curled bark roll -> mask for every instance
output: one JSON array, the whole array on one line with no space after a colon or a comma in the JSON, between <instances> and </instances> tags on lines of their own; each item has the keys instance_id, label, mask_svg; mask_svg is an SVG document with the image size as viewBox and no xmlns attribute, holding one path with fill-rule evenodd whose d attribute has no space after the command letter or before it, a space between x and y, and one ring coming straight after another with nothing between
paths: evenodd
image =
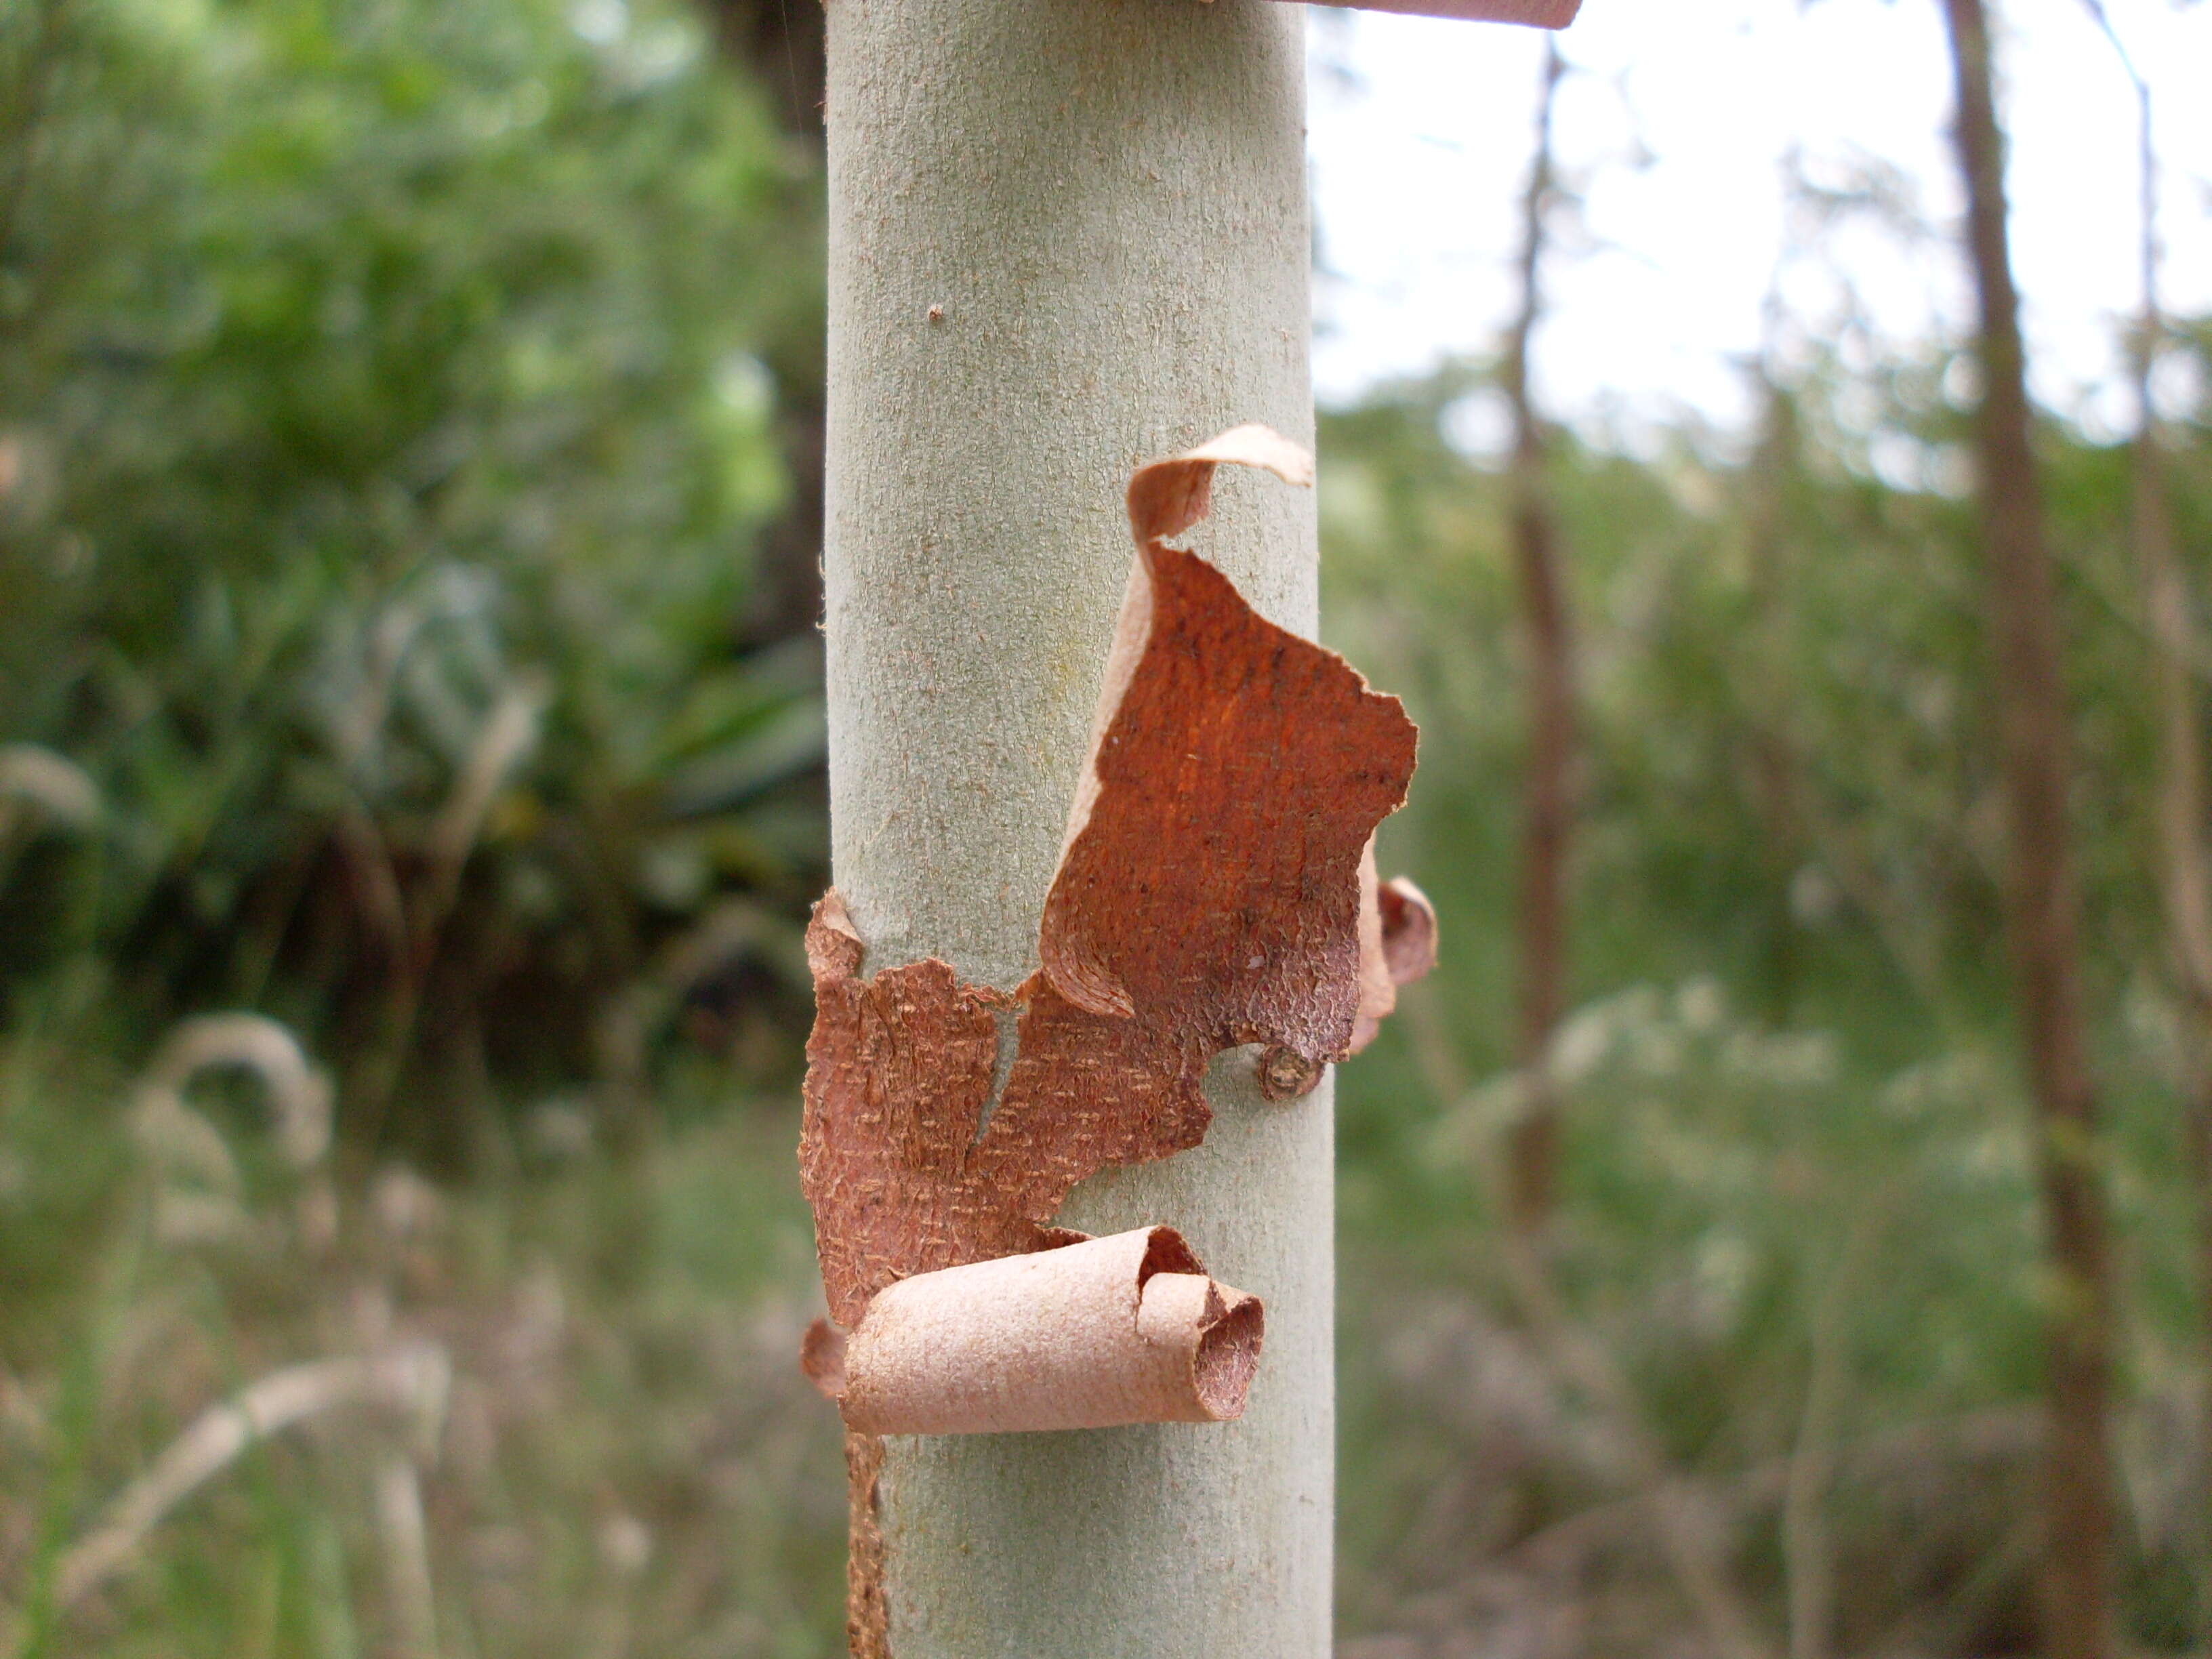
<instances>
[{"instance_id":1,"label":"curled bark roll","mask_svg":"<svg viewBox=\"0 0 2212 1659\"><path fill-rule=\"evenodd\" d=\"M1098 1428L1140 1423L1226 1421L1241 1416L1261 1348L1264 1312L1258 1298L1214 1282L1176 1231L1154 1227L915 1276L878 1291L849 1336L823 1322L810 1332L803 1363L818 1389L838 1402L850 1428L874 1434L938 1434Z\"/></svg>"}]
</instances>

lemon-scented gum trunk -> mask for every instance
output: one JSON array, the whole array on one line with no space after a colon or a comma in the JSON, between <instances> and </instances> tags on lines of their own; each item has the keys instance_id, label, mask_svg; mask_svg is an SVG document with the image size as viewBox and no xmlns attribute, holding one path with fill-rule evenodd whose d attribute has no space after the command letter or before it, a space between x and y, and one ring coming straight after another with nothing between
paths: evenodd
<instances>
[{"instance_id":1,"label":"lemon-scented gum trunk","mask_svg":"<svg viewBox=\"0 0 2212 1659\"><path fill-rule=\"evenodd\" d=\"M1036 969L1038 923L1083 761L1130 554L1121 491L1133 467L1249 420L1311 443L1301 8L1246 0L829 0L830 335L826 562L834 872L875 970L936 955L969 981L1012 988ZM1101 1235L1171 1219L1218 1273L1266 1299L1267 1346L1243 1421L1033 1435L891 1437L874 1480L889 1650L901 1659L1321 1659L1328 1650L1333 1419L1331 1109L1328 1085L1285 1106L1261 1100L1246 1056L1218 1060L1208 1087L1215 1117L1206 1146L1163 1164L1111 1173L1079 1188L1062 1219ZM1231 470L1195 543L1271 620L1310 635L1317 620L1311 495Z\"/></svg>"}]
</instances>

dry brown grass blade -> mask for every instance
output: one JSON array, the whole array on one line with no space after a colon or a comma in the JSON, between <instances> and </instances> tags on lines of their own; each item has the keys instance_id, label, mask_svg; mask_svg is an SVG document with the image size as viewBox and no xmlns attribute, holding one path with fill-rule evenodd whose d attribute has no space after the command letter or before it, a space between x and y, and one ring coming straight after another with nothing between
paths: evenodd
<instances>
[{"instance_id":1,"label":"dry brown grass blade","mask_svg":"<svg viewBox=\"0 0 2212 1659\"><path fill-rule=\"evenodd\" d=\"M100 788L78 765L51 750L37 744L15 743L0 745L0 834L12 827L16 814L26 807L33 809L54 823L86 830L97 823L101 811Z\"/></svg>"},{"instance_id":2,"label":"dry brown grass blade","mask_svg":"<svg viewBox=\"0 0 2212 1659\"><path fill-rule=\"evenodd\" d=\"M256 1073L266 1087L279 1151L294 1170L303 1170L318 1163L328 1148L331 1129L331 1092L328 1080L309 1062L295 1036L283 1024L258 1014L236 1012L195 1017L176 1025L156 1052L139 1085L136 1111L143 1126L157 1133L162 1119L189 1110L183 1103L183 1091L200 1072L233 1066Z\"/></svg>"},{"instance_id":3,"label":"dry brown grass blade","mask_svg":"<svg viewBox=\"0 0 2212 1659\"><path fill-rule=\"evenodd\" d=\"M441 1413L451 1371L444 1349L428 1344L406 1346L375 1356L313 1361L283 1369L259 1380L228 1401L207 1409L109 1504L99 1526L62 1553L55 1571L55 1601L64 1610L82 1600L129 1565L150 1533L188 1497L257 1443L341 1405L371 1404L422 1416Z\"/></svg>"},{"instance_id":4,"label":"dry brown grass blade","mask_svg":"<svg viewBox=\"0 0 2212 1659\"><path fill-rule=\"evenodd\" d=\"M526 677L507 685L492 708L428 833L428 849L444 878L450 882L473 848L499 787L536 744L548 691L535 677Z\"/></svg>"},{"instance_id":5,"label":"dry brown grass blade","mask_svg":"<svg viewBox=\"0 0 2212 1659\"><path fill-rule=\"evenodd\" d=\"M394 1455L379 1470L376 1483L376 1510L386 1555L387 1595L393 1633L391 1652L396 1659L438 1659L434 1589L429 1559L428 1533L418 1472L411 1457Z\"/></svg>"}]
</instances>

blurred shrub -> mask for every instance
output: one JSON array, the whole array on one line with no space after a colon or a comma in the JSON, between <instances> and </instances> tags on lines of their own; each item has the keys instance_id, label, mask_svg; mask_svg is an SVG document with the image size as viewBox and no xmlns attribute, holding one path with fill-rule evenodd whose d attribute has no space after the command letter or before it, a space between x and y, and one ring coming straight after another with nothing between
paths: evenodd
<instances>
[{"instance_id":1,"label":"blurred shrub","mask_svg":"<svg viewBox=\"0 0 2212 1659\"><path fill-rule=\"evenodd\" d=\"M3 827L0 982L18 1018L66 987L150 1030L194 1006L264 1005L344 1060L341 1134L425 1133L440 1094L477 1097L487 1074L544 1086L635 1059L636 1036L594 1022L611 991L648 974L662 941L736 892L769 901L729 960L696 968L775 994L776 910L817 880L822 730L811 645L744 637L750 548L787 490L772 431L779 385L766 363L819 325L812 167L714 58L691 13L653 0L28 0L0 14L0 732L82 772L102 804L88 831L20 811Z\"/></svg>"}]
</instances>

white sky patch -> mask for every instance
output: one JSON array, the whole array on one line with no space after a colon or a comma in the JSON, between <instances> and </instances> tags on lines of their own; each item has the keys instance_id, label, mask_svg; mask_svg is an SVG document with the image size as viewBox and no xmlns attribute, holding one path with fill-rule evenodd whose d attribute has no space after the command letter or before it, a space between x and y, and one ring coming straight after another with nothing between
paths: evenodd
<instances>
[{"instance_id":1,"label":"white sky patch","mask_svg":"<svg viewBox=\"0 0 2212 1659\"><path fill-rule=\"evenodd\" d=\"M1876 175L1892 178L1937 234L1922 240L1869 213L1847 217L1779 275L1791 327L1832 337L1848 304L1878 338L1899 345L1963 334L1972 306L1955 237L1962 203L1948 138L1951 67L1935 0L1588 0L1560 43L1571 69L1555 112L1558 161L1583 207L1555 221L1547 321L1534 348L1540 398L1555 416L1630 429L1684 413L1732 428L1748 412L1743 362L1760 346L1763 307L1784 246L1784 157L1826 188ZM1545 38L1533 30L1311 8L1310 149L1317 223L1316 389L1329 403L1452 356L1494 352L1517 299L1512 265ZM2118 379L2119 327L2139 303L2136 102L2131 85L2080 0L2002 0L1999 44L2016 273L2024 295L2035 395L2100 437L2125 429L2129 403ZM2212 312L2212 7L2162 0L2106 0L2114 22L2154 85L2162 170L2163 300L2175 313Z\"/></svg>"}]
</instances>

